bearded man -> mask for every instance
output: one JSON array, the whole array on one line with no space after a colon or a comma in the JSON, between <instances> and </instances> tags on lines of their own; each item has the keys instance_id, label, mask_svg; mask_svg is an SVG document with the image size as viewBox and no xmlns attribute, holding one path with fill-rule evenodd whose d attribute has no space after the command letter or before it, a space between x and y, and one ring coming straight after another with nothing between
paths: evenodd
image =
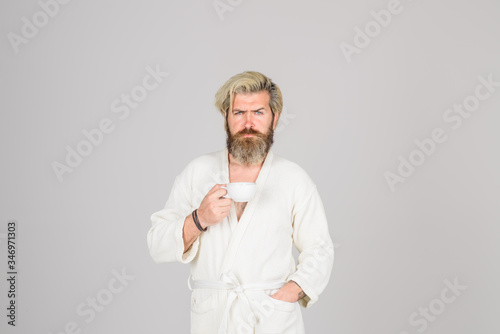
<instances>
[{"instance_id":1,"label":"bearded man","mask_svg":"<svg viewBox=\"0 0 500 334\"><path fill-rule=\"evenodd\" d=\"M273 134L282 111L283 103L281 91L271 79L258 72L244 72L231 77L216 93L216 106L224 117L227 136L226 149L198 157L189 163L176 178L165 208L151 215L152 226L147 235L148 246L155 263L179 261L190 264L191 272L188 282L191 292L191 333L305 333L300 307L309 308L316 302L328 283L333 265L333 247L322 202L315 184L305 171L296 164L274 154L270 149L273 143ZM227 190L222 187L235 182L256 182L256 194L247 202L237 202L225 197ZM299 256L296 263L292 253L293 245L298 250Z\"/></svg>"}]
</instances>

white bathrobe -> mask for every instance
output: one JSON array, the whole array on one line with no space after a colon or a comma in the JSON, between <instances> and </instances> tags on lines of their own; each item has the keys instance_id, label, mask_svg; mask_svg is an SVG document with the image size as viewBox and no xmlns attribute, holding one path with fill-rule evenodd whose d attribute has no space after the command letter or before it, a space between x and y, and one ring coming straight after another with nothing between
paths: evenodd
<instances>
[{"instance_id":1,"label":"white bathrobe","mask_svg":"<svg viewBox=\"0 0 500 334\"><path fill-rule=\"evenodd\" d=\"M198 208L205 195L215 184L229 183L228 162L228 153L227 149L201 156L190 162L176 178L165 208L151 215L152 225L147 237L150 253L156 263L173 262L190 263L191 273L188 285L191 290L191 333L305 333L300 306L307 308L316 302L329 281L333 263L333 249L323 205L315 184L303 169L296 164L276 155L269 151L256 181L257 187L254 198L248 202L238 222L233 202L228 216L199 236L187 252L183 254L184 246L182 237L184 220L193 210ZM269 297L290 280L295 281L307 296L295 303L280 301ZM300 255L296 264L292 252L292 244L296 247Z\"/></svg>"}]
</instances>

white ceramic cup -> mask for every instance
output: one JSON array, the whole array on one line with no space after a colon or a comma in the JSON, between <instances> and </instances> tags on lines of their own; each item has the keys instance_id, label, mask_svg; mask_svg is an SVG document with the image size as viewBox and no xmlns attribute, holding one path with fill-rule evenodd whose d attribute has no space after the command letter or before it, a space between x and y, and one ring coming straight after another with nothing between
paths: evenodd
<instances>
[{"instance_id":1,"label":"white ceramic cup","mask_svg":"<svg viewBox=\"0 0 500 334\"><path fill-rule=\"evenodd\" d=\"M228 183L227 186L221 186L227 190L227 194L223 198L230 198L234 200L232 201L239 202L247 202L251 200L254 196L256 191L256 183L246 182L236 182L232 183Z\"/></svg>"}]
</instances>

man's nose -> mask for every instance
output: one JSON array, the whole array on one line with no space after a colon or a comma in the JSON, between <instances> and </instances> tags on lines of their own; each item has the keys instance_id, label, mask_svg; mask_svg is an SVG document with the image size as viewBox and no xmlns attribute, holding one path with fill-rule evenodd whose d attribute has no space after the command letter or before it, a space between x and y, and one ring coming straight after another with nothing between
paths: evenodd
<instances>
[{"instance_id":1,"label":"man's nose","mask_svg":"<svg viewBox=\"0 0 500 334\"><path fill-rule=\"evenodd\" d=\"M252 128L254 125L253 119L253 115L250 114L252 113L247 113L245 123L245 128L250 129L248 128Z\"/></svg>"}]
</instances>

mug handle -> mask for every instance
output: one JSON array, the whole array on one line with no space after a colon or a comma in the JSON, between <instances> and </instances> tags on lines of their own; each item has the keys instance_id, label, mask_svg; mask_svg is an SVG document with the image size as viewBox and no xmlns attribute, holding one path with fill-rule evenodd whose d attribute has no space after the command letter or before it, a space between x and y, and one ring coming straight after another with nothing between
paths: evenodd
<instances>
[{"instance_id":1,"label":"mug handle","mask_svg":"<svg viewBox=\"0 0 500 334\"><path fill-rule=\"evenodd\" d=\"M225 195L221 197L223 198L227 198L231 199L231 196L230 198L228 193ZM227 186L222 186L220 187L226 189L227 192Z\"/></svg>"}]
</instances>

